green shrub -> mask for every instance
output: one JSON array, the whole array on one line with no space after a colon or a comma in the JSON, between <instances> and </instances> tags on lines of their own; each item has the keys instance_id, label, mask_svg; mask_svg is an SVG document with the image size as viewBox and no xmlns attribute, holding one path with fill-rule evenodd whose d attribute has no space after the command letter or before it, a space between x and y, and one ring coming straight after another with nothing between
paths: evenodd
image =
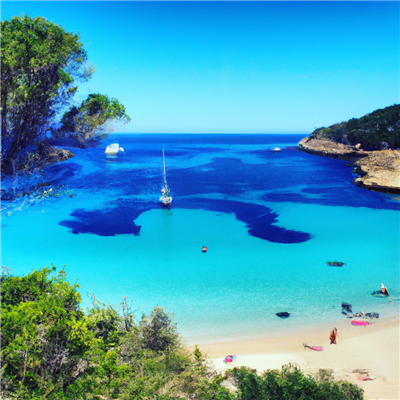
<instances>
[{"instance_id":1,"label":"green shrub","mask_svg":"<svg viewBox=\"0 0 400 400\"><path fill-rule=\"evenodd\" d=\"M289 364L283 366L281 371L271 370L265 371L262 375L258 375L256 370L245 368L235 368L230 372L236 380L239 391L237 398L240 400L341 400L363 400L363 390L355 385L344 381L334 382L332 373L325 370L321 370L318 375L314 377L305 375L297 365Z\"/></svg>"},{"instance_id":2,"label":"green shrub","mask_svg":"<svg viewBox=\"0 0 400 400\"><path fill-rule=\"evenodd\" d=\"M121 310L101 303L91 294L91 306L86 313L80 308L81 297L77 290L80 286L67 282L65 269L57 272L54 266L20 277L1 275L1 305L2 341L1 358L2 368L1 383L4 398L61 400L66 399L172 399L193 396L202 399L228 400L234 397L221 384L227 377L207 371L203 357L198 349L192 355L183 346L171 314L157 306L149 316L144 315L137 324L125 297L121 304Z\"/></svg>"}]
</instances>

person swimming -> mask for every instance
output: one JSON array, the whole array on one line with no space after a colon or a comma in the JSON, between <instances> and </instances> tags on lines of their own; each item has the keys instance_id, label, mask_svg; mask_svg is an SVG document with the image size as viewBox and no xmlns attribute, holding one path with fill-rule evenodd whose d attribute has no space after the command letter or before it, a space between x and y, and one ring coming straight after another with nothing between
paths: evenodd
<instances>
[{"instance_id":1,"label":"person swimming","mask_svg":"<svg viewBox=\"0 0 400 400\"><path fill-rule=\"evenodd\" d=\"M389 296L389 294L387 288L383 285L385 284L381 283L381 290L382 294L386 295L384 296Z\"/></svg>"}]
</instances>

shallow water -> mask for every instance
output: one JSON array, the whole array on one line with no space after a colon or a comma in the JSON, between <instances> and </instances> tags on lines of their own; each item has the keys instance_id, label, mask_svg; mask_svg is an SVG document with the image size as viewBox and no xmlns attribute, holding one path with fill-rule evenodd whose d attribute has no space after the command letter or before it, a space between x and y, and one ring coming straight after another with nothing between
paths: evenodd
<instances>
[{"instance_id":1,"label":"shallow water","mask_svg":"<svg viewBox=\"0 0 400 400\"><path fill-rule=\"evenodd\" d=\"M100 148L83 150L71 149L76 157L48 168L46 179L54 184L64 184L78 196L72 198L66 197L22 209L2 218L2 262L16 274L24 274L52 263L58 267L65 265L70 281L78 280L84 300L87 292L95 293L97 299L117 305L126 295L138 317L158 304L173 312L180 331L188 342L265 335L300 325L331 321L341 318L341 301L351 302L354 311L378 311L383 319L399 312L399 202L392 196L360 189L353 184L352 168L344 161L310 155L295 149L301 135L136 135L111 135ZM157 203L162 181L162 151L165 147L168 180L174 199L171 209L164 209ZM108 163L104 153L105 146L118 141L126 153ZM382 281L389 288L390 298L371 297L372 290L378 290ZM326 261L345 261L344 267L326 267ZM287 319L279 319L275 313L288 310L292 315ZM208 247L207 253L200 252L203 245ZM271 151L276 147L283 149L278 153Z\"/></svg>"}]
</instances>

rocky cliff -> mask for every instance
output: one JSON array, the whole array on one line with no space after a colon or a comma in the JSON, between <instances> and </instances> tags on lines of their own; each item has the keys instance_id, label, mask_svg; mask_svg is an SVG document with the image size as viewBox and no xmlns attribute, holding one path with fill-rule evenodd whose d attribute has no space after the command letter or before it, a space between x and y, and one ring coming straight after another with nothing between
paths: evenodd
<instances>
[{"instance_id":1,"label":"rocky cliff","mask_svg":"<svg viewBox=\"0 0 400 400\"><path fill-rule=\"evenodd\" d=\"M355 172L359 173L359 176L354 183L359 186L365 188L378 191L400 194L400 150L383 150L370 152L367 157L360 159L355 162L356 168Z\"/></svg>"},{"instance_id":2,"label":"rocky cliff","mask_svg":"<svg viewBox=\"0 0 400 400\"><path fill-rule=\"evenodd\" d=\"M354 183L360 187L376 191L400 194L400 150L387 150L367 151L362 149L360 145L349 145L325 139L315 139L307 137L303 139L299 142L299 149L312 154L342 159L354 162L355 167L355 171L359 176Z\"/></svg>"}]
</instances>

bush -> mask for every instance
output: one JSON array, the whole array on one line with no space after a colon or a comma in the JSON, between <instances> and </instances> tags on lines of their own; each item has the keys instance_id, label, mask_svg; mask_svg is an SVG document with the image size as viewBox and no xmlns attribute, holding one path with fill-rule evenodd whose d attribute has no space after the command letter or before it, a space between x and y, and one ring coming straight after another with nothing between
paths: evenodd
<instances>
[{"instance_id":1,"label":"bush","mask_svg":"<svg viewBox=\"0 0 400 400\"><path fill-rule=\"evenodd\" d=\"M262 375L258 375L256 370L244 368L235 368L230 372L236 380L239 391L237 398L241 400L328 400L363 400L363 390L355 385L344 381L334 382L332 374L323 370L315 377L304 375L297 365L289 364L283 366L281 371L271 370L265 371Z\"/></svg>"},{"instance_id":2,"label":"bush","mask_svg":"<svg viewBox=\"0 0 400 400\"><path fill-rule=\"evenodd\" d=\"M1 338L2 342L1 359L2 368L1 383L4 398L61 400L66 399L148 399L152 398L163 399L189 398L227 400L234 397L220 384L227 378L207 370L204 359L199 350L192 355L183 347L176 325L172 321L172 315L157 306L149 316L144 315L137 324L125 298L121 304L122 312L110 305L102 304L91 294L91 306L85 314L80 307L81 297L77 290L80 286L67 282L65 268L58 272L53 266L22 277L1 276Z\"/></svg>"}]
</instances>

